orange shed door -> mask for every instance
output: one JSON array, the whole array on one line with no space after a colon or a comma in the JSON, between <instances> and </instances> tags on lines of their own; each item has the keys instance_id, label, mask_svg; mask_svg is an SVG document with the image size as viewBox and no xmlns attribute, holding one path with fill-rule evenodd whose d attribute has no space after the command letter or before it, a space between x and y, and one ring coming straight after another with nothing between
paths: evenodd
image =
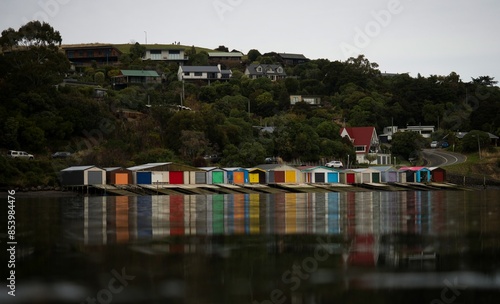
<instances>
[{"instance_id":1,"label":"orange shed door","mask_svg":"<svg viewBox=\"0 0 500 304\"><path fill-rule=\"evenodd\" d=\"M115 176L115 184L122 185L130 184L129 183L128 176L130 176L126 173L116 173Z\"/></svg>"}]
</instances>

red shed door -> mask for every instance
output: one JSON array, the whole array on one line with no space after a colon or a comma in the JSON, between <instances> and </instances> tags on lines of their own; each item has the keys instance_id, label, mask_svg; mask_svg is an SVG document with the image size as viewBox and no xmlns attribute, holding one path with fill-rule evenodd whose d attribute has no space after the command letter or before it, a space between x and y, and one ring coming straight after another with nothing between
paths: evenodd
<instances>
[{"instance_id":1,"label":"red shed door","mask_svg":"<svg viewBox=\"0 0 500 304\"><path fill-rule=\"evenodd\" d=\"M184 175L182 171L172 171L170 172L169 173L169 183L172 184L184 184Z\"/></svg>"},{"instance_id":2,"label":"red shed door","mask_svg":"<svg viewBox=\"0 0 500 304\"><path fill-rule=\"evenodd\" d=\"M346 176L346 180L347 184L354 184L355 182L355 173L347 173Z\"/></svg>"},{"instance_id":3,"label":"red shed door","mask_svg":"<svg viewBox=\"0 0 500 304\"><path fill-rule=\"evenodd\" d=\"M275 171L274 173L275 179L275 183L285 183L285 172L283 171Z\"/></svg>"}]
</instances>

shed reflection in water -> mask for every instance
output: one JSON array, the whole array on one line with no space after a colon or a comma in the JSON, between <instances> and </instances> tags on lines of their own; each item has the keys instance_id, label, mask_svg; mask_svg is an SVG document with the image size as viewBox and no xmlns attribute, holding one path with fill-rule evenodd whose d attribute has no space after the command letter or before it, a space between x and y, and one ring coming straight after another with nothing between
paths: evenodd
<instances>
[{"instance_id":1,"label":"shed reflection in water","mask_svg":"<svg viewBox=\"0 0 500 304\"><path fill-rule=\"evenodd\" d=\"M132 279L118 294L110 293L114 303L152 303L163 300L182 303L253 303L329 303L336 301L355 303L378 302L451 303L451 298L463 303L490 302L499 295L500 279L500 237L499 191L469 192L377 192L256 195L251 194L194 196L90 197L69 198L35 201L20 201L17 208L25 215L18 226L28 235L23 243L32 245L35 252L20 262L20 282L63 282L80 290L82 303L88 297L96 297L112 277L112 270L124 270Z\"/></svg>"}]
</instances>

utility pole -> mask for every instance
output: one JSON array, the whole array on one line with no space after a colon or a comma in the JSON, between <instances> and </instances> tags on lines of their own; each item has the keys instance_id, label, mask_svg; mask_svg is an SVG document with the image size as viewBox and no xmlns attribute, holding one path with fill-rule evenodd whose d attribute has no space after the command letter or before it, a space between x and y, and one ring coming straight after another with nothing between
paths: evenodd
<instances>
[{"instance_id":1,"label":"utility pole","mask_svg":"<svg viewBox=\"0 0 500 304\"><path fill-rule=\"evenodd\" d=\"M145 35L145 45L147 45L147 31L144 31Z\"/></svg>"}]
</instances>

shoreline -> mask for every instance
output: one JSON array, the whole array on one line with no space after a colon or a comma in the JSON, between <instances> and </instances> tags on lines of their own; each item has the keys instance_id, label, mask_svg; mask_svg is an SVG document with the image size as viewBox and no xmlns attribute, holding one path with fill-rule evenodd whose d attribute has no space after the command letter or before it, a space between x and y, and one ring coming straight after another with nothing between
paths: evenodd
<instances>
[{"instance_id":1,"label":"shoreline","mask_svg":"<svg viewBox=\"0 0 500 304\"><path fill-rule=\"evenodd\" d=\"M39 197L50 198L69 197L92 196L96 196L96 194L84 194L76 192L65 190L57 190L53 189L47 190L17 189L15 195L16 197L21 198L35 198ZM484 185L475 184L473 185L470 184L463 187L470 191L500 190L500 187L497 185L487 185L485 188ZM428 190L408 189L407 191L437 191L435 190ZM3 188L0 192L6 196L8 195L7 191ZM359 187L359 191L369 191L368 189ZM376 189L372 189L372 191L388 191L386 190ZM444 191L448 191L449 190L441 189ZM388 190L391 191L399 191L397 190ZM103 196L98 194L97 194L97 196ZM457 188L456 191L461 189ZM456 185L459 187L461 185Z\"/></svg>"}]
</instances>

